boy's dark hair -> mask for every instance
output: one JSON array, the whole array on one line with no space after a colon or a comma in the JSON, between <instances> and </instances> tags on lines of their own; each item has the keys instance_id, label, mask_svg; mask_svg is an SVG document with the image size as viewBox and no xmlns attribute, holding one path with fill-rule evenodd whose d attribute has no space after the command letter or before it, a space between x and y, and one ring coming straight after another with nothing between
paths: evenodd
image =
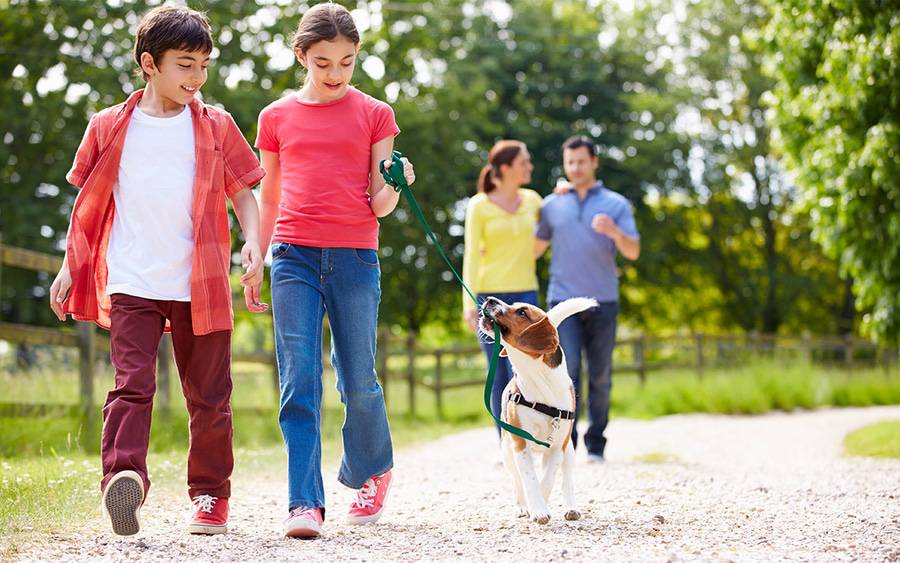
<instances>
[{"instance_id":1,"label":"boy's dark hair","mask_svg":"<svg viewBox=\"0 0 900 563\"><path fill-rule=\"evenodd\" d=\"M588 137L583 135L577 135L571 137L564 142L562 146L562 150L574 150L583 147L587 148L589 154L593 157L599 156L598 155L596 144Z\"/></svg>"},{"instance_id":2,"label":"boy's dark hair","mask_svg":"<svg viewBox=\"0 0 900 563\"><path fill-rule=\"evenodd\" d=\"M134 56L140 74L145 81L149 78L141 67L141 54L147 52L152 56L154 63L158 65L165 51L172 49L194 52L210 53L214 49L210 25L205 14L185 7L161 6L150 10L142 19L138 26L135 39Z\"/></svg>"},{"instance_id":3,"label":"boy's dark hair","mask_svg":"<svg viewBox=\"0 0 900 563\"><path fill-rule=\"evenodd\" d=\"M341 5L329 3L316 4L305 12L292 39L292 47L305 53L311 45L320 41L333 41L339 36L343 36L355 44L359 44L360 36L354 21L349 11Z\"/></svg>"}]
</instances>

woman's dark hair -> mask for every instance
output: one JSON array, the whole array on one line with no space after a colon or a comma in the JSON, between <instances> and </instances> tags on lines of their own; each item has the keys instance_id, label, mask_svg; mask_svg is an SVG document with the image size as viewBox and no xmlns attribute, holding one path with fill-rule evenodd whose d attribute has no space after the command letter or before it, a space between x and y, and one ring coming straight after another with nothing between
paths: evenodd
<instances>
[{"instance_id":1,"label":"woman's dark hair","mask_svg":"<svg viewBox=\"0 0 900 563\"><path fill-rule=\"evenodd\" d=\"M342 35L356 45L360 43L360 35L349 11L341 5L329 3L322 3L314 6L305 12L292 39L292 47L305 53L311 45L322 40L331 41Z\"/></svg>"},{"instance_id":2,"label":"woman's dark hair","mask_svg":"<svg viewBox=\"0 0 900 563\"><path fill-rule=\"evenodd\" d=\"M521 152L526 149L525 144L520 141L514 140L500 140L494 144L488 155L488 164L483 167L480 173L477 186L479 192L488 193L495 189L494 180L501 178L500 167L503 165L510 165Z\"/></svg>"},{"instance_id":3,"label":"woman's dark hair","mask_svg":"<svg viewBox=\"0 0 900 563\"><path fill-rule=\"evenodd\" d=\"M562 146L562 150L574 150L581 147L585 147L591 156L598 156L596 145L589 137L581 135L577 135L571 137L564 142Z\"/></svg>"},{"instance_id":4,"label":"woman's dark hair","mask_svg":"<svg viewBox=\"0 0 900 563\"><path fill-rule=\"evenodd\" d=\"M209 22L203 13L184 7L160 6L149 11L142 19L137 28L134 50L134 57L141 77L146 81L149 77L141 67L141 55L145 52L150 54L155 64L158 66L165 51L173 49L194 52L210 53L214 47Z\"/></svg>"}]
</instances>

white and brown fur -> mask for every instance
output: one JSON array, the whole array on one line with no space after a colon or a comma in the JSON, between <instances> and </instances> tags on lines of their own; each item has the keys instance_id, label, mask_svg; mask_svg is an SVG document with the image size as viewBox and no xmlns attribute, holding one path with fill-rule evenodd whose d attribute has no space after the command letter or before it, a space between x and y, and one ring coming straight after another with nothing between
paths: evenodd
<instances>
[{"instance_id":1,"label":"white and brown fur","mask_svg":"<svg viewBox=\"0 0 900 563\"><path fill-rule=\"evenodd\" d=\"M561 410L574 411L576 407L574 386L568 374L564 355L559 343L557 328L565 318L598 305L595 300L584 298L569 299L557 305L546 313L537 307L523 303L506 304L490 297L485 304L487 311L498 323L504 348L502 354L508 356L515 374L503 392L501 420L530 432L535 438L550 443L549 449L504 431L500 434L505 464L513 477L517 504L522 515L542 524L549 522L550 516L547 504L558 469L562 466L563 497L567 520L578 520L581 516L576 505L573 480L574 447L570 439L573 421L563 419L555 430L550 416L508 400L513 394L519 393L528 401L541 403ZM544 473L539 481L532 455L533 451L542 454ZM482 317L480 327L482 332L492 337L494 333L490 319Z\"/></svg>"}]
</instances>

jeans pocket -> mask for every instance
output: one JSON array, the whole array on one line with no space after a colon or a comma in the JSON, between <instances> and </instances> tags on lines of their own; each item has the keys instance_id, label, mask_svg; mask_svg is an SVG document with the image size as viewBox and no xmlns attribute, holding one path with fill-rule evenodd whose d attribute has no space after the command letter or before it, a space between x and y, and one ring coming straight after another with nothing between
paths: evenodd
<instances>
[{"instance_id":1,"label":"jeans pocket","mask_svg":"<svg viewBox=\"0 0 900 563\"><path fill-rule=\"evenodd\" d=\"M272 259L274 260L285 254L289 249L291 245L285 242L276 242L271 245L271 249Z\"/></svg>"},{"instance_id":2,"label":"jeans pocket","mask_svg":"<svg viewBox=\"0 0 900 563\"><path fill-rule=\"evenodd\" d=\"M355 253L358 260L363 264L367 266L377 268L379 265L379 261L377 253L375 250L367 249L355 249Z\"/></svg>"}]
</instances>

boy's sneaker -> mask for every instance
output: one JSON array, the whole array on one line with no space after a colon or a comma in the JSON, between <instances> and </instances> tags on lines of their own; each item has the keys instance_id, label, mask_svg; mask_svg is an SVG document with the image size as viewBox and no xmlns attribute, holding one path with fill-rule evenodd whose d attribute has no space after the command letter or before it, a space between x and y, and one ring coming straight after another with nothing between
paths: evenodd
<instances>
[{"instance_id":1,"label":"boy's sneaker","mask_svg":"<svg viewBox=\"0 0 900 563\"><path fill-rule=\"evenodd\" d=\"M220 498L208 495L199 495L191 499L196 508L194 513L188 526L188 532L192 534L201 534L208 535L221 534L227 532L227 522L229 511L229 502L228 498Z\"/></svg>"},{"instance_id":2,"label":"boy's sneaker","mask_svg":"<svg viewBox=\"0 0 900 563\"><path fill-rule=\"evenodd\" d=\"M369 478L359 490L356 501L351 504L348 519L349 524L363 524L376 521L380 518L384 505L384 501L390 487L392 479L392 471L390 470L382 475Z\"/></svg>"},{"instance_id":3,"label":"boy's sneaker","mask_svg":"<svg viewBox=\"0 0 900 563\"><path fill-rule=\"evenodd\" d=\"M288 517L284 522L284 533L286 537L297 538L306 538L306 539L318 537L321 533L323 518L321 509L310 507L301 506L291 509Z\"/></svg>"},{"instance_id":4,"label":"boy's sneaker","mask_svg":"<svg viewBox=\"0 0 900 563\"><path fill-rule=\"evenodd\" d=\"M115 534L125 536L137 534L140 529L140 509L144 499L144 487L142 479L136 472L129 470L116 473L107 484L102 495L102 509L109 517Z\"/></svg>"}]
</instances>

